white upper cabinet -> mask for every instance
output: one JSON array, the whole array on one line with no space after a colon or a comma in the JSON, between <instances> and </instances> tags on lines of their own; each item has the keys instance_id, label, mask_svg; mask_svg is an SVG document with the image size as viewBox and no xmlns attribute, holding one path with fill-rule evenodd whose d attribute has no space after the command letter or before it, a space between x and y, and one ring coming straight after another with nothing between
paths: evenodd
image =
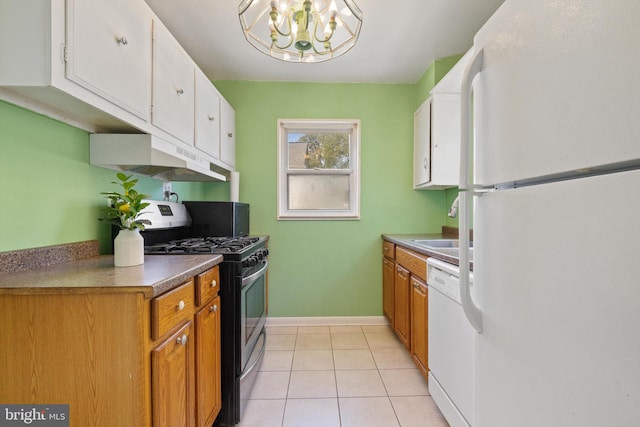
<instances>
[{"instance_id":1,"label":"white upper cabinet","mask_svg":"<svg viewBox=\"0 0 640 427\"><path fill-rule=\"evenodd\" d=\"M151 73L151 27L152 13L144 2L124 0L109 1L93 0L41 0L15 1L0 1L0 98L93 132L106 130L124 132L143 128L149 117ZM124 36L127 41L126 45L119 43L118 38Z\"/></svg>"},{"instance_id":2,"label":"white upper cabinet","mask_svg":"<svg viewBox=\"0 0 640 427\"><path fill-rule=\"evenodd\" d=\"M229 103L223 98L221 98L221 134L220 141L221 145L220 150L220 160L232 168L235 168L236 146L235 123L235 112Z\"/></svg>"},{"instance_id":3,"label":"white upper cabinet","mask_svg":"<svg viewBox=\"0 0 640 427\"><path fill-rule=\"evenodd\" d=\"M144 3L128 0L93 1L85 0L67 0L67 7L67 78L145 120L149 120L151 96L151 38L152 14Z\"/></svg>"},{"instance_id":4,"label":"white upper cabinet","mask_svg":"<svg viewBox=\"0 0 640 427\"><path fill-rule=\"evenodd\" d=\"M196 87L195 98L195 146L204 153L216 159L220 158L220 102L221 97L218 92L206 76L200 69L196 69L195 82Z\"/></svg>"},{"instance_id":5,"label":"white upper cabinet","mask_svg":"<svg viewBox=\"0 0 640 427\"><path fill-rule=\"evenodd\" d=\"M432 94L414 114L414 189L442 189L458 186L459 176L460 116L460 94Z\"/></svg>"},{"instance_id":6,"label":"white upper cabinet","mask_svg":"<svg viewBox=\"0 0 640 427\"><path fill-rule=\"evenodd\" d=\"M451 69L430 92L430 96L414 115L414 189L444 189L458 186L459 178L461 124L460 119L460 90L463 71L471 56L472 51L468 51Z\"/></svg>"},{"instance_id":7,"label":"white upper cabinet","mask_svg":"<svg viewBox=\"0 0 640 427\"><path fill-rule=\"evenodd\" d=\"M235 112L143 0L0 0L0 99L4 100L94 133L146 133L177 147L184 156L194 161L208 163L209 168L225 175L235 167Z\"/></svg>"},{"instance_id":8,"label":"white upper cabinet","mask_svg":"<svg viewBox=\"0 0 640 427\"><path fill-rule=\"evenodd\" d=\"M432 93L431 130L431 145L432 167L430 186L434 188L448 188L458 186L459 181L460 147L460 94Z\"/></svg>"},{"instance_id":9,"label":"white upper cabinet","mask_svg":"<svg viewBox=\"0 0 640 427\"><path fill-rule=\"evenodd\" d=\"M431 112L431 98L429 98L414 112L414 164L413 168L414 176L414 188L419 188L430 183L431 179L431 155L430 148Z\"/></svg>"},{"instance_id":10,"label":"white upper cabinet","mask_svg":"<svg viewBox=\"0 0 640 427\"><path fill-rule=\"evenodd\" d=\"M194 75L195 65L191 59L166 28L159 20L155 19L153 23L153 62L152 123L168 133L190 145L194 144L195 79Z\"/></svg>"}]
</instances>

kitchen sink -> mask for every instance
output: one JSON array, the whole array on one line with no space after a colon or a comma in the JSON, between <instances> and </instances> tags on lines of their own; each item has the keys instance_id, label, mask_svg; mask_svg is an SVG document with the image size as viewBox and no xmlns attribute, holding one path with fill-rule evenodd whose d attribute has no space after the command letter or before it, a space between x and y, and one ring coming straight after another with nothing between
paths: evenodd
<instances>
[{"instance_id":1,"label":"kitchen sink","mask_svg":"<svg viewBox=\"0 0 640 427\"><path fill-rule=\"evenodd\" d=\"M459 239L413 239L412 241L418 245L425 246L431 248L459 248ZM474 245L470 242L470 248Z\"/></svg>"},{"instance_id":2,"label":"kitchen sink","mask_svg":"<svg viewBox=\"0 0 640 427\"><path fill-rule=\"evenodd\" d=\"M412 242L417 245L425 248L434 252L453 257L458 258L460 253L459 240L457 239L413 239ZM473 261L473 243L470 241L469 260Z\"/></svg>"}]
</instances>

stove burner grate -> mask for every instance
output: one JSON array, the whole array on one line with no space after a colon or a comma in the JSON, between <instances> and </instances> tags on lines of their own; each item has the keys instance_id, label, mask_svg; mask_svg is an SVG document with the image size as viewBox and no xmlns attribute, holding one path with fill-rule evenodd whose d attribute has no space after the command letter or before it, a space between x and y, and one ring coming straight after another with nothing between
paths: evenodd
<instances>
[{"instance_id":1,"label":"stove burner grate","mask_svg":"<svg viewBox=\"0 0 640 427\"><path fill-rule=\"evenodd\" d=\"M197 253L235 253L259 241L259 237L197 237L195 238L189 238L174 240L165 243L161 243L145 246L145 254L174 254Z\"/></svg>"}]
</instances>

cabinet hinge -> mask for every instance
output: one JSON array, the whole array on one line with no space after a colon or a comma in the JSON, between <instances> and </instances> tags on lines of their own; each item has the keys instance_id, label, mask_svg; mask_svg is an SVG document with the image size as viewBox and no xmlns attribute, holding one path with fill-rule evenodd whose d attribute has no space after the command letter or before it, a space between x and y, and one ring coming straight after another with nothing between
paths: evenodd
<instances>
[{"instance_id":1,"label":"cabinet hinge","mask_svg":"<svg viewBox=\"0 0 640 427\"><path fill-rule=\"evenodd\" d=\"M62 52L63 60L65 63L68 62L68 48L67 46L63 44L62 47Z\"/></svg>"}]
</instances>

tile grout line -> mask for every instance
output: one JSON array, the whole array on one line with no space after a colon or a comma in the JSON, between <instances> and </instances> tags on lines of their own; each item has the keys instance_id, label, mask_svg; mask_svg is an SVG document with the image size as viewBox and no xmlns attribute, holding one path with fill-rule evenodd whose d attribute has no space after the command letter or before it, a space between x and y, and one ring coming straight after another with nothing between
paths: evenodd
<instances>
[{"instance_id":1,"label":"tile grout line","mask_svg":"<svg viewBox=\"0 0 640 427\"><path fill-rule=\"evenodd\" d=\"M337 379L335 357L333 345L333 338L332 340L333 335L331 331L331 326L330 329L330 341L331 353L333 364L333 373L335 385L336 393L336 400L338 412L338 417L339 427L342 427L342 415L340 406L340 402L338 386L338 381Z\"/></svg>"},{"instance_id":2,"label":"tile grout line","mask_svg":"<svg viewBox=\"0 0 640 427\"><path fill-rule=\"evenodd\" d=\"M380 372L380 369L377 363L373 354L373 352L369 344L369 339L368 341L367 336L365 333L365 340L366 340L370 350L372 358L374 359L374 364L386 393L386 397L389 402L390 405L395 417L398 427L402 427L397 413L392 401L389 395L389 391Z\"/></svg>"},{"instance_id":3,"label":"tile grout line","mask_svg":"<svg viewBox=\"0 0 640 427\"><path fill-rule=\"evenodd\" d=\"M284 407L282 414L281 427L284 427L285 416L287 408L289 401L289 389L290 389L293 370L293 365L295 357L295 351L297 343L298 337L298 329L296 326L296 333L294 341L292 358L290 367L289 372L289 378L287 386L287 393L285 397Z\"/></svg>"}]
</instances>

